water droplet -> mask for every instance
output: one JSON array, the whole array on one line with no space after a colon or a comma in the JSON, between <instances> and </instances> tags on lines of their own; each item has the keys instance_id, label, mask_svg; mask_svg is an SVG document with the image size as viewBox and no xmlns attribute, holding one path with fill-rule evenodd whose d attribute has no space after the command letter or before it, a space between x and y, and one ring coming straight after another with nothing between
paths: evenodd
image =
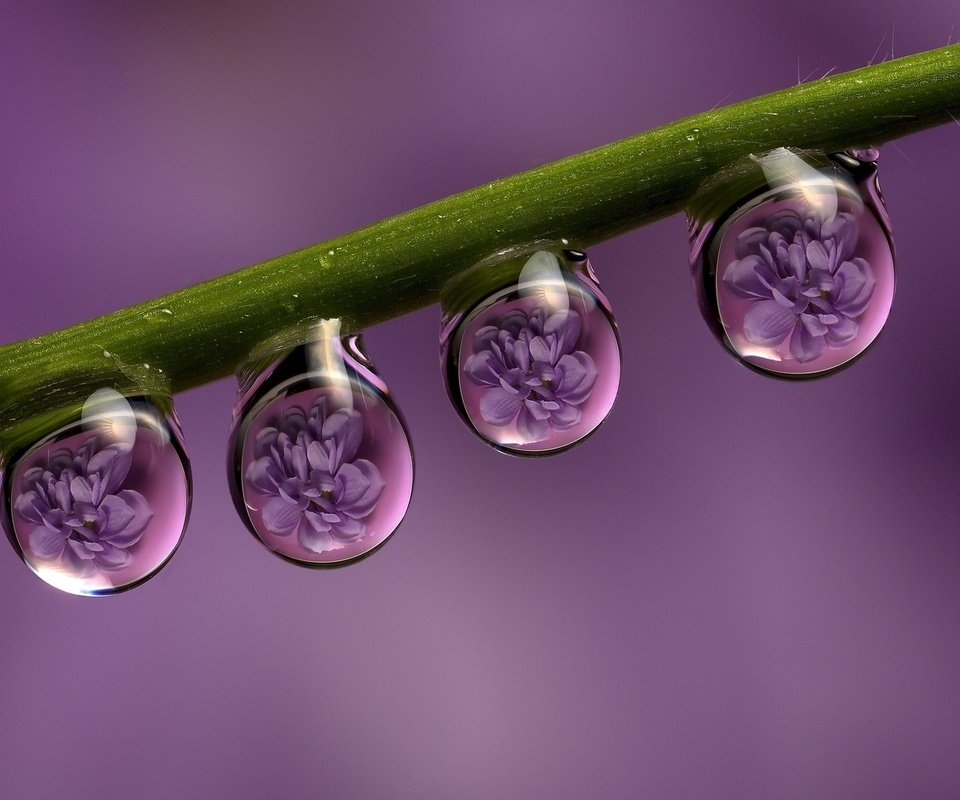
<instances>
[{"instance_id":1,"label":"water droplet","mask_svg":"<svg viewBox=\"0 0 960 800\"><path fill-rule=\"evenodd\" d=\"M155 309L145 312L145 319L154 323L167 322L173 313L169 308L163 307L165 308Z\"/></svg>"},{"instance_id":2,"label":"water droplet","mask_svg":"<svg viewBox=\"0 0 960 800\"><path fill-rule=\"evenodd\" d=\"M169 398L127 398L105 388L94 393L77 413L64 413L61 426L14 458L3 476L4 523L8 536L24 562L46 582L66 592L84 595L108 595L136 586L157 572L167 562L181 541L191 503L191 477L180 429Z\"/></svg>"},{"instance_id":3,"label":"water droplet","mask_svg":"<svg viewBox=\"0 0 960 800\"><path fill-rule=\"evenodd\" d=\"M540 455L562 451L587 437L607 417L616 397L622 368L618 332L608 301L601 292L585 254L570 250L557 254L543 250L523 258L474 268L444 288L442 295L444 316L441 325L441 361L448 393L459 414L473 431L498 450L523 455Z\"/></svg>"},{"instance_id":4,"label":"water droplet","mask_svg":"<svg viewBox=\"0 0 960 800\"><path fill-rule=\"evenodd\" d=\"M381 546L399 526L410 502L414 474L412 450L405 425L385 385L366 356L359 336L339 336L339 322L325 321L313 342L295 348L264 365L253 364L241 374L230 444L229 477L234 502L245 524L264 545L284 558L305 565L336 566L362 558Z\"/></svg>"},{"instance_id":5,"label":"water droplet","mask_svg":"<svg viewBox=\"0 0 960 800\"><path fill-rule=\"evenodd\" d=\"M857 157L877 154L874 149L827 156L794 153L781 148L754 160L756 166L740 165L728 175L722 175L697 198L689 211L694 283L706 321L727 349L749 367L772 376L792 378L826 375L851 363L876 339L888 316L894 293L894 255L888 217L877 186L876 164Z\"/></svg>"}]
</instances>

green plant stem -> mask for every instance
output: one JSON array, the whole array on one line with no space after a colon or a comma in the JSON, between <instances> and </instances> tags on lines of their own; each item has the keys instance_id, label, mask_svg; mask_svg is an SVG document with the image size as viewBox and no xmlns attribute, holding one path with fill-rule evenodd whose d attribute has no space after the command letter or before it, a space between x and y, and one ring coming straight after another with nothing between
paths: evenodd
<instances>
[{"instance_id":1,"label":"green plant stem","mask_svg":"<svg viewBox=\"0 0 960 800\"><path fill-rule=\"evenodd\" d=\"M636 136L474 188L348 234L69 328L0 347L0 447L19 438L30 418L77 403L95 388L108 385L122 392L177 392L230 374L267 340L279 345L302 341L319 318L341 317L345 331L355 331L435 302L441 286L455 274L501 250L527 250L541 244L585 248L638 226L683 210L705 178L749 155L782 146L829 151L875 144L960 117L960 45L953 45L793 87L681 120Z\"/></svg>"}]
</instances>

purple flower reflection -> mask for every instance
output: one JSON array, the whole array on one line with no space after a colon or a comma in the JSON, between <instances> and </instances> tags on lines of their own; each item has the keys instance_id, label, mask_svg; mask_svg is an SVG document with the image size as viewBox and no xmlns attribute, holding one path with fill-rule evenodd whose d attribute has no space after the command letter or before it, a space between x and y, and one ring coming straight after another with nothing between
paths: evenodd
<instances>
[{"instance_id":1,"label":"purple flower reflection","mask_svg":"<svg viewBox=\"0 0 960 800\"><path fill-rule=\"evenodd\" d=\"M859 330L858 319L866 309L876 286L871 265L864 258L851 258L859 239L857 224L852 214L843 211L824 221L815 211L802 216L794 210L785 209L772 214L763 225L747 229L738 236L735 253L739 257L729 265L723 279L727 287L738 296L756 301L744 316L744 334L751 343L766 346L778 346L790 337L789 352L797 362L806 363L820 356L826 347L839 348L855 340Z\"/></svg>"},{"instance_id":2,"label":"purple flower reflection","mask_svg":"<svg viewBox=\"0 0 960 800\"><path fill-rule=\"evenodd\" d=\"M261 510L262 522L271 533L283 537L296 532L299 543L307 550L317 553L333 550L360 539L366 532L365 519L375 508L386 485L378 468L369 460L356 458L363 435L363 418L357 410L344 408L328 413L326 397L319 397L307 413L297 405L283 411L277 426L263 428L256 437L253 463L247 468L246 479L257 492L271 496Z\"/></svg>"},{"instance_id":3,"label":"purple flower reflection","mask_svg":"<svg viewBox=\"0 0 960 800\"><path fill-rule=\"evenodd\" d=\"M587 352L575 349L580 338L581 324L579 313L570 309L550 313L540 306L527 313L519 309L509 310L493 324L482 327L475 333L472 354L465 361L463 371L476 384L489 387L480 399L479 410L484 420L492 425L503 426L516 422L517 430L526 443L542 441L554 430L567 430L579 424L582 414L580 406L588 399L597 381L598 372L593 359Z\"/></svg>"},{"instance_id":4,"label":"purple flower reflection","mask_svg":"<svg viewBox=\"0 0 960 800\"><path fill-rule=\"evenodd\" d=\"M113 444L98 450L96 437L90 437L75 452L62 448L51 455L46 466L33 467L23 475L20 494L14 504L15 512L21 519L35 526L29 536L29 545L34 554L42 560L61 560L76 576L87 576L97 570L116 571L127 567L132 561L131 547L139 541L153 516L153 512L143 495L136 491L121 488L131 466L132 446L124 444Z\"/></svg>"}]
</instances>

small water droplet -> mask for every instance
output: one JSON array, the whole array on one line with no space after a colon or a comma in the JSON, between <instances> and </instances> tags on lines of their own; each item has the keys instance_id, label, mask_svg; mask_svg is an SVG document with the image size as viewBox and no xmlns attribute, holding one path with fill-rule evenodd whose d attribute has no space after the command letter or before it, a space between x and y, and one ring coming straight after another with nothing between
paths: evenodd
<instances>
[{"instance_id":1,"label":"small water droplet","mask_svg":"<svg viewBox=\"0 0 960 800\"><path fill-rule=\"evenodd\" d=\"M474 270L461 277L442 292L444 317L441 326L441 361L448 393L457 411L474 432L497 449L525 456L561 452L585 438L605 420L616 398L621 372L619 337L609 304L600 290L584 254L570 250L559 254L541 251L528 257Z\"/></svg>"},{"instance_id":2,"label":"small water droplet","mask_svg":"<svg viewBox=\"0 0 960 800\"><path fill-rule=\"evenodd\" d=\"M152 309L145 312L144 317L147 321L155 323L161 323L166 322L173 313L169 308Z\"/></svg>"},{"instance_id":3,"label":"small water droplet","mask_svg":"<svg viewBox=\"0 0 960 800\"><path fill-rule=\"evenodd\" d=\"M694 281L705 318L724 346L745 364L761 372L779 377L807 377L827 375L851 363L873 343L888 317L894 293L894 258L887 214L877 187L876 164L859 158L876 157L875 149L823 156L799 156L783 147L755 159L754 185L738 182L731 198L720 183L695 200L691 211L691 262L694 266Z\"/></svg>"},{"instance_id":4,"label":"small water droplet","mask_svg":"<svg viewBox=\"0 0 960 800\"><path fill-rule=\"evenodd\" d=\"M63 425L14 458L3 484L10 493L3 501L3 522L11 541L24 562L46 582L66 592L85 595L112 594L133 587L150 577L168 561L182 539L191 501L190 471L179 426L168 399L126 398L111 390L99 390Z\"/></svg>"},{"instance_id":5,"label":"small water droplet","mask_svg":"<svg viewBox=\"0 0 960 800\"><path fill-rule=\"evenodd\" d=\"M262 372L252 372L241 380L235 408L235 423L231 434L229 477L234 503L247 528L268 548L285 559L308 566L336 566L362 558L380 547L396 531L409 505L413 483L413 458L408 433L386 387L364 354L359 336L339 337L339 324L326 323L316 340L279 357Z\"/></svg>"}]
</instances>

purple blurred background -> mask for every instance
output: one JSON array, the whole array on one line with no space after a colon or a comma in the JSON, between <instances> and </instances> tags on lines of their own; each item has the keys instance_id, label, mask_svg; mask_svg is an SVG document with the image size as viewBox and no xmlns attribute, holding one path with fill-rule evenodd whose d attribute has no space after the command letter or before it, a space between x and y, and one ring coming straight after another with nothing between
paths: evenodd
<instances>
[{"instance_id":1,"label":"purple blurred background","mask_svg":"<svg viewBox=\"0 0 960 800\"><path fill-rule=\"evenodd\" d=\"M437 366L438 308L428 309L370 330L366 344L408 418L419 470L412 507L400 531L380 553L351 568L321 574L284 563L255 542L235 516L225 482L225 452L234 384L227 379L177 397L196 476L194 514L182 548L156 579L126 595L93 601L47 588L8 550L0 560L0 792L3 798L197 797L484 798L943 798L960 796L960 313L956 244L960 127L949 125L884 147L881 176L897 235L900 284L888 328L871 353L846 372L820 382L788 384L753 374L726 355L700 319L687 274L685 224L678 216L596 248L589 253L620 319L625 361L620 399L607 423L586 444L554 460L522 461L485 449L449 408ZM956 0L777 3L506 2L390 4L134 3L6 3L0 9L0 340L30 337L343 232L447 194L694 113L811 78L960 39Z\"/></svg>"}]
</instances>

